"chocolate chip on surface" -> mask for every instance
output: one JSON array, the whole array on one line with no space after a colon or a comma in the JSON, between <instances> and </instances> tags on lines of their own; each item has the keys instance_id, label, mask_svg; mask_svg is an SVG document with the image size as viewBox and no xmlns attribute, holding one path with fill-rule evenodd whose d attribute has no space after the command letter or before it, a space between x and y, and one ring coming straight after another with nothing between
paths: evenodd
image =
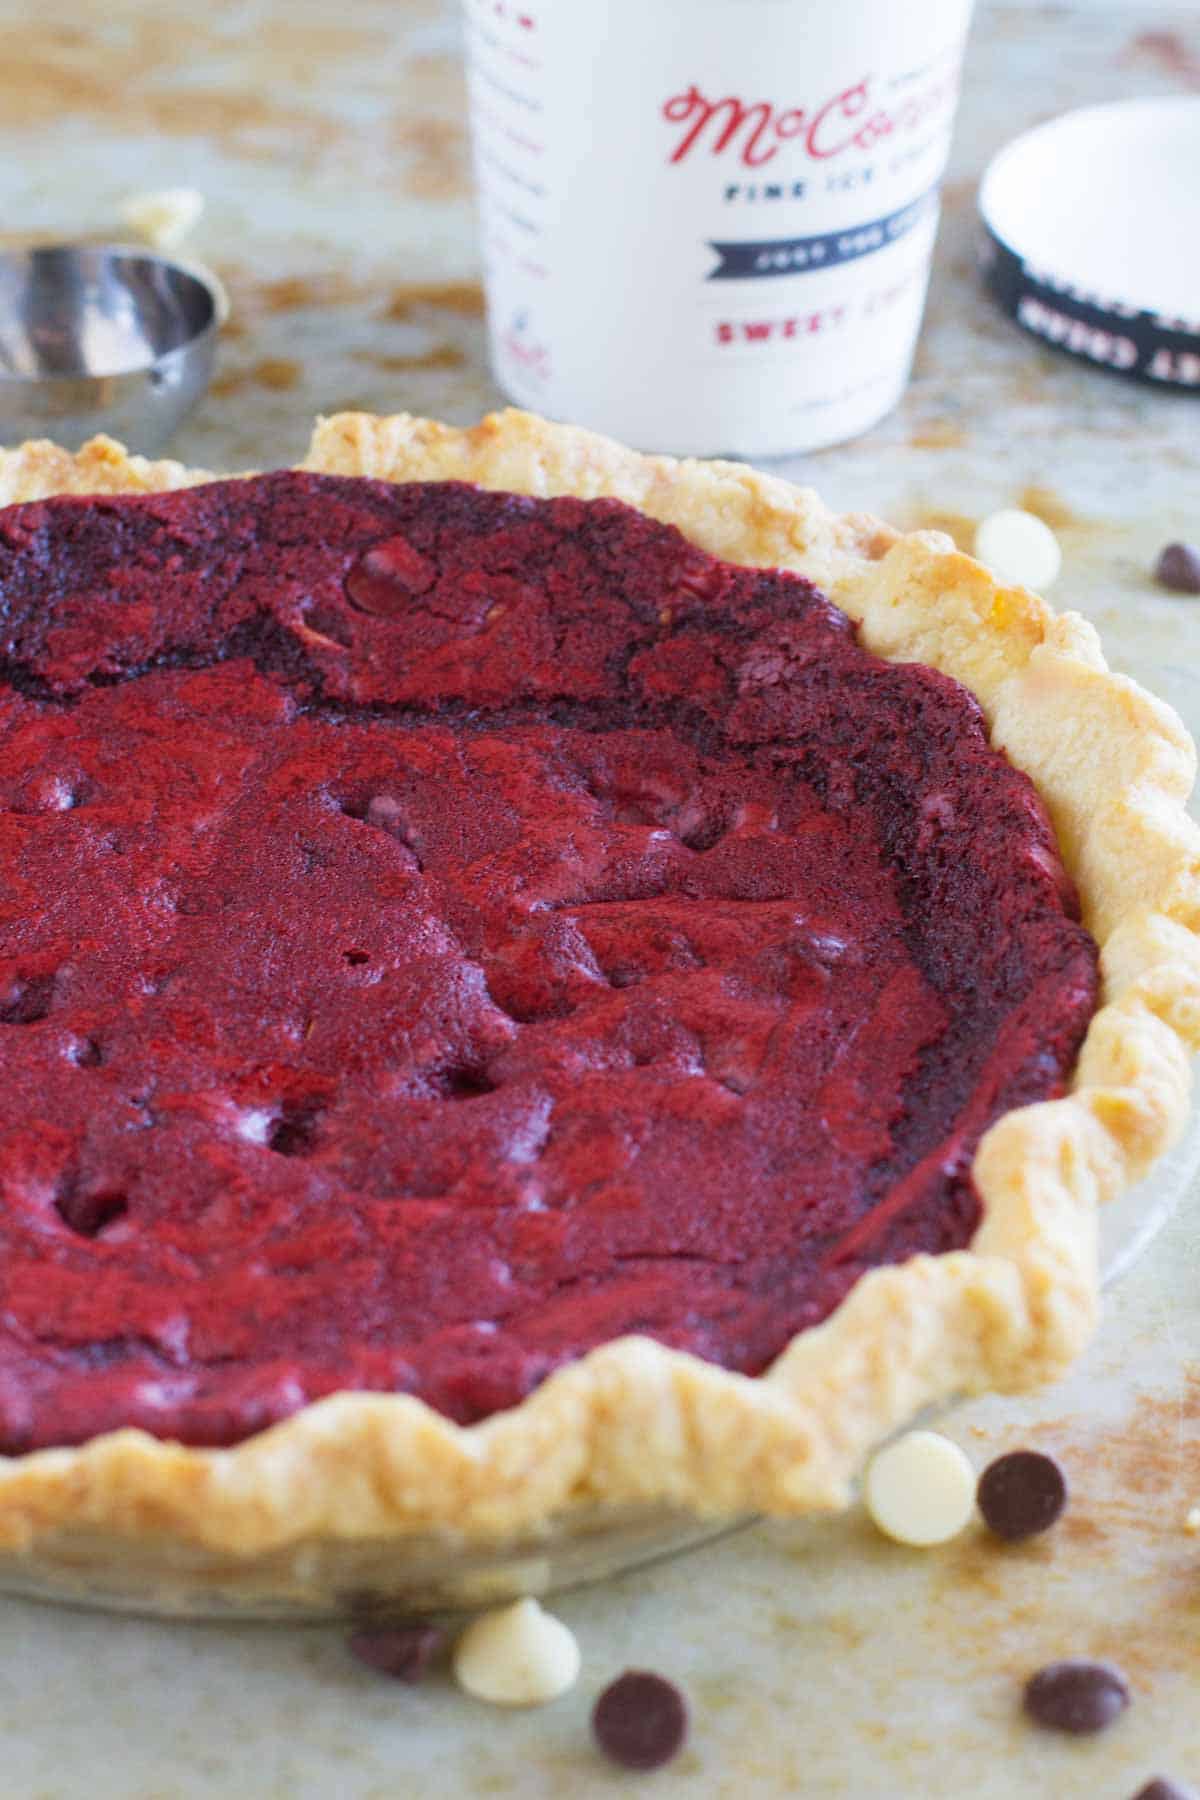
<instances>
[{"instance_id":1,"label":"chocolate chip on surface","mask_svg":"<svg viewBox=\"0 0 1200 1800\"><path fill-rule=\"evenodd\" d=\"M1189 543L1175 542L1164 547L1157 560L1154 571L1154 577L1158 584L1171 591L1193 595L1200 595L1200 549Z\"/></svg>"},{"instance_id":2,"label":"chocolate chip on surface","mask_svg":"<svg viewBox=\"0 0 1200 1800\"><path fill-rule=\"evenodd\" d=\"M419 1682L444 1648L447 1633L440 1627L426 1622L387 1628L357 1630L348 1637L347 1646L353 1656L365 1665L393 1678L411 1684Z\"/></svg>"},{"instance_id":3,"label":"chocolate chip on surface","mask_svg":"<svg viewBox=\"0 0 1200 1800\"><path fill-rule=\"evenodd\" d=\"M1067 1502L1068 1488L1062 1468L1052 1456L1034 1450L1018 1450L1001 1456L988 1465L979 1480L977 1498L979 1510L988 1528L999 1537L1011 1541L1018 1541L1045 1531L1061 1516Z\"/></svg>"},{"instance_id":4,"label":"chocolate chip on surface","mask_svg":"<svg viewBox=\"0 0 1200 1800\"><path fill-rule=\"evenodd\" d=\"M1061 570L1062 552L1055 533L1040 517L1018 508L1004 508L989 515L980 522L975 534L974 549L976 557L987 566L1000 581L1039 591L1052 585Z\"/></svg>"},{"instance_id":5,"label":"chocolate chip on surface","mask_svg":"<svg viewBox=\"0 0 1200 1800\"><path fill-rule=\"evenodd\" d=\"M1196 1800L1195 1790L1184 1787L1164 1777L1154 1777L1136 1792L1131 1800Z\"/></svg>"},{"instance_id":6,"label":"chocolate chip on surface","mask_svg":"<svg viewBox=\"0 0 1200 1800\"><path fill-rule=\"evenodd\" d=\"M592 1730L601 1749L614 1761L630 1769L649 1770L662 1766L680 1750L686 1736L688 1721L686 1701L678 1688L666 1678L649 1671L628 1670L606 1687L597 1700L592 1715Z\"/></svg>"},{"instance_id":7,"label":"chocolate chip on surface","mask_svg":"<svg viewBox=\"0 0 1200 1800\"><path fill-rule=\"evenodd\" d=\"M1130 1692L1124 1675L1113 1664L1083 1660L1064 1660L1046 1665L1029 1679L1024 1690L1024 1708L1035 1722L1049 1729L1080 1735L1097 1732L1111 1725L1130 1704Z\"/></svg>"},{"instance_id":8,"label":"chocolate chip on surface","mask_svg":"<svg viewBox=\"0 0 1200 1800\"><path fill-rule=\"evenodd\" d=\"M535 1599L528 1597L478 1616L468 1624L456 1644L453 1664L456 1680L466 1692L493 1705L528 1706L545 1704L568 1692L579 1676L581 1661L579 1646L571 1630L560 1620L545 1611Z\"/></svg>"},{"instance_id":9,"label":"chocolate chip on surface","mask_svg":"<svg viewBox=\"0 0 1200 1800\"><path fill-rule=\"evenodd\" d=\"M976 1475L962 1447L938 1433L918 1429L900 1436L874 1455L864 1477L863 1496L867 1512L878 1529L899 1543L924 1548L949 1541L967 1526L975 1506Z\"/></svg>"}]
</instances>

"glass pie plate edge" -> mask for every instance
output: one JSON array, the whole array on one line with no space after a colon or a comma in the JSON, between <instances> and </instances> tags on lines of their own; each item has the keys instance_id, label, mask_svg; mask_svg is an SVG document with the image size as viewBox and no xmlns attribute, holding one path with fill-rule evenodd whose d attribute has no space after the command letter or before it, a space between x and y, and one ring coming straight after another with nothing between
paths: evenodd
<instances>
[{"instance_id":1,"label":"glass pie plate edge","mask_svg":"<svg viewBox=\"0 0 1200 1800\"><path fill-rule=\"evenodd\" d=\"M302 1543L243 1564L231 1556L140 1537L116 1547L111 1536L90 1542L80 1531L40 1539L35 1557L0 1555L0 1592L61 1603L162 1616L318 1622L470 1610L529 1594L542 1596L621 1575L716 1540L753 1522L748 1518L714 1521L662 1507L626 1509L591 1507L573 1512L540 1535L484 1546L433 1534L403 1539ZM1102 1281L1107 1289L1131 1269L1190 1190L1200 1167L1200 1112L1195 1112L1180 1143L1156 1163L1148 1178L1103 1210L1100 1237Z\"/></svg>"}]
</instances>

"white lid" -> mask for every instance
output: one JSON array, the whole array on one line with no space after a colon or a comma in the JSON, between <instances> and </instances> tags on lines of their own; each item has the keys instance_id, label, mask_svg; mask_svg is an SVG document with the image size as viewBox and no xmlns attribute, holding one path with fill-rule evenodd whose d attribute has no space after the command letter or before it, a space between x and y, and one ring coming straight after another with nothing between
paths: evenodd
<instances>
[{"instance_id":1,"label":"white lid","mask_svg":"<svg viewBox=\"0 0 1200 1800\"><path fill-rule=\"evenodd\" d=\"M1098 299L1096 304L1148 312L1200 333L1200 97L1138 99L1086 108L1060 116L1018 137L998 153L985 172L978 203L986 225L1036 275Z\"/></svg>"}]
</instances>

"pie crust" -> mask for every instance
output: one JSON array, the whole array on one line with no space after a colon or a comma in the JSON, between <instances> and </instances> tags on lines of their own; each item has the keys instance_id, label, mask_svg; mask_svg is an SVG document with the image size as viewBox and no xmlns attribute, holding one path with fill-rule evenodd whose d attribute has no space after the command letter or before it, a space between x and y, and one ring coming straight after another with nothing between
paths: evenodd
<instances>
[{"instance_id":1,"label":"pie crust","mask_svg":"<svg viewBox=\"0 0 1200 1800\"><path fill-rule=\"evenodd\" d=\"M1057 1376L1086 1343L1097 1314L1097 1204L1132 1184L1180 1133L1188 1112L1191 1052L1200 1047L1200 834L1185 813L1196 751L1173 712L1106 666L1093 627L1021 589L1006 588L935 531L902 535L867 515L832 515L814 494L740 465L644 457L592 434L510 410L465 431L405 416L340 415L318 423L303 469L400 481L454 479L536 496L618 497L724 560L800 570L860 624L865 647L891 660L929 663L963 682L982 702L993 740L1040 788L1101 955L1103 990L1067 1097L1010 1112L987 1132L973 1165L985 1217L969 1249L866 1273L829 1319L796 1337L763 1377L747 1378L636 1336L611 1342L551 1376L520 1406L463 1429L409 1396L349 1393L326 1399L230 1450L191 1449L129 1430L0 1462L0 1550L12 1567L79 1577L125 1561L143 1594L178 1583L297 1595L317 1563L324 1594L351 1585L364 1548L402 1558L431 1539L477 1551L656 1508L707 1519L754 1513L789 1516L844 1507L866 1452L925 1407L969 1392L1022 1389ZM155 492L211 479L172 462L149 463L100 438L73 456L45 442L0 453L0 505L57 494Z\"/></svg>"}]
</instances>

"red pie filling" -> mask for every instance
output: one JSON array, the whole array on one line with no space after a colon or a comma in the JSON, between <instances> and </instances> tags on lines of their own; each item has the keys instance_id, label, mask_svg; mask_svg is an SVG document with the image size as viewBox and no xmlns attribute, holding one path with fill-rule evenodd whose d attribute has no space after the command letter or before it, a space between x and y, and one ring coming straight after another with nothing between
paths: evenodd
<instances>
[{"instance_id":1,"label":"red pie filling","mask_svg":"<svg viewBox=\"0 0 1200 1800\"><path fill-rule=\"evenodd\" d=\"M801 578L722 565L624 506L284 473L161 496L33 503L0 512L0 1442L10 1452L129 1424L194 1443L231 1443L336 1388L409 1391L461 1422L513 1405L555 1367L610 1338L638 1331L741 1371L758 1371L875 1265L966 1245L980 1216L969 1165L983 1129L1007 1108L1060 1093L1096 1000L1096 959L1033 786L987 745L975 700L939 672L882 662L858 647L854 626Z\"/></svg>"}]
</instances>

